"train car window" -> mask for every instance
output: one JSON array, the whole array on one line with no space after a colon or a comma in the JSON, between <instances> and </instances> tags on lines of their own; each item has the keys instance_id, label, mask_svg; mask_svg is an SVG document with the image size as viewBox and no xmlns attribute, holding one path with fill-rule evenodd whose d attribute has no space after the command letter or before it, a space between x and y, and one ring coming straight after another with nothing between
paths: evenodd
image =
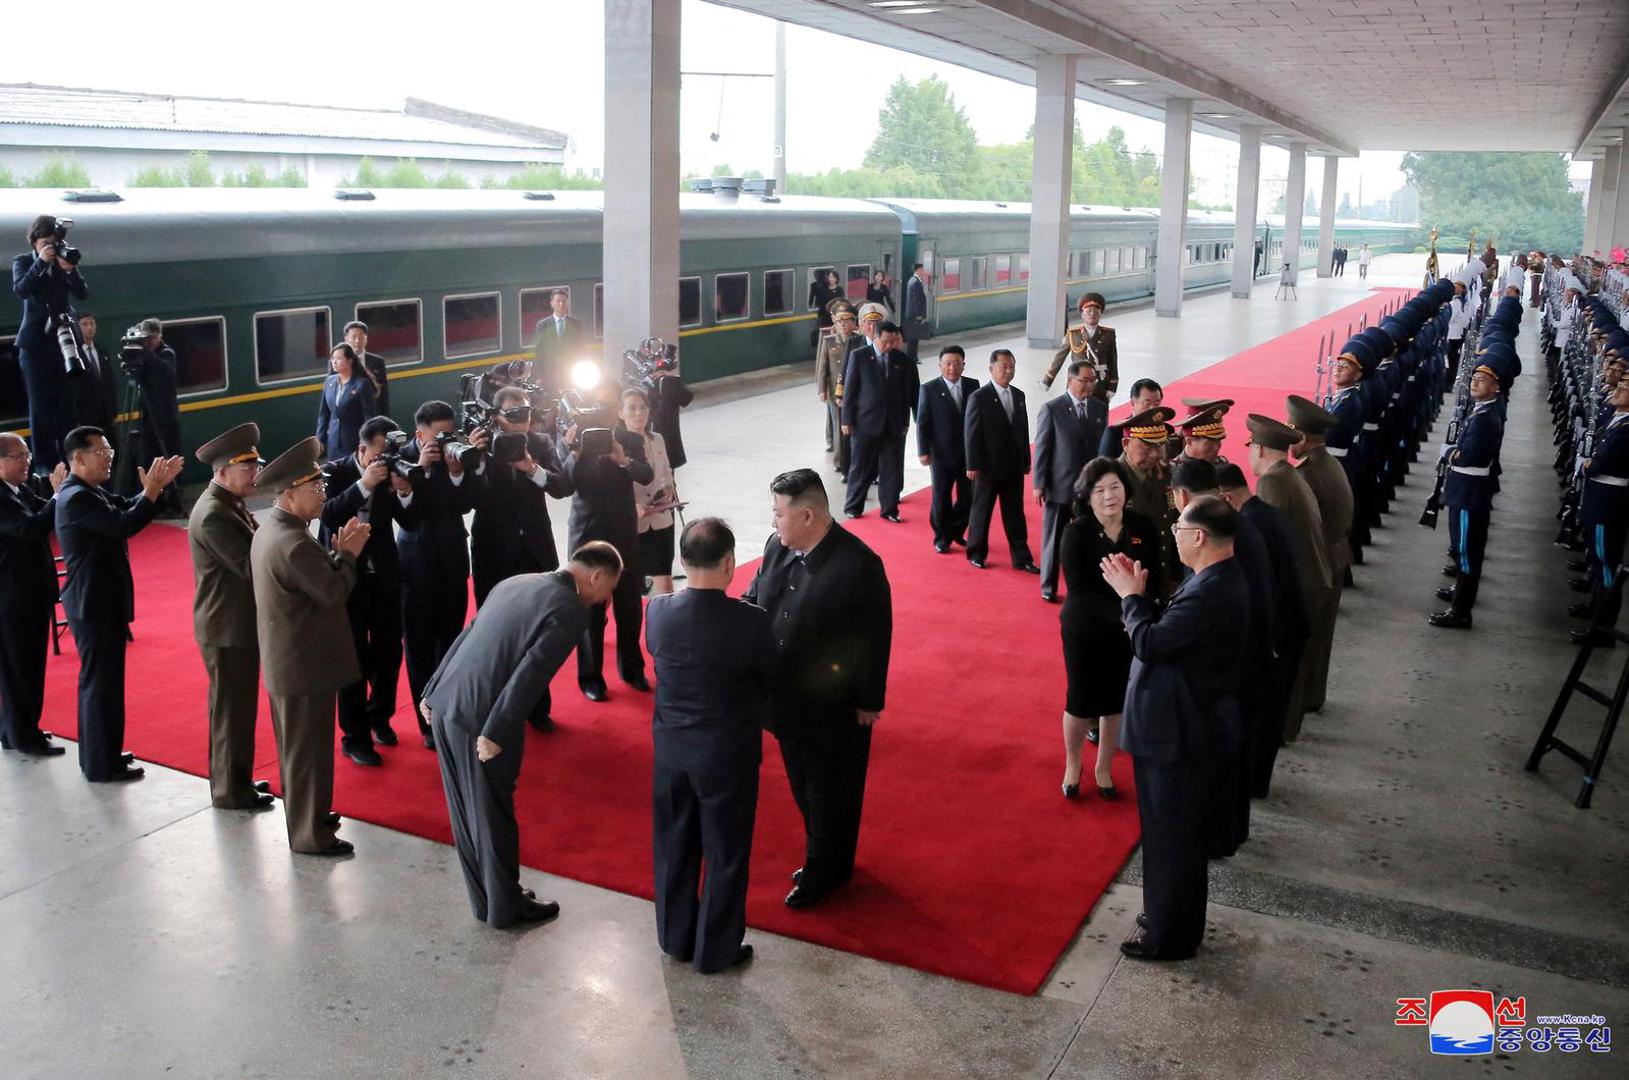
<instances>
[{"instance_id":1,"label":"train car window","mask_svg":"<svg viewBox=\"0 0 1629 1080\"><path fill-rule=\"evenodd\" d=\"M972 291L982 289L986 286L987 278L987 257L972 257L967 259L967 265L965 269L966 279L965 290Z\"/></svg>"},{"instance_id":2,"label":"train car window","mask_svg":"<svg viewBox=\"0 0 1629 1080\"><path fill-rule=\"evenodd\" d=\"M919 253L919 261L922 263L925 270L931 279L935 270L935 251L931 248L922 248Z\"/></svg>"},{"instance_id":3,"label":"train car window","mask_svg":"<svg viewBox=\"0 0 1629 1080\"><path fill-rule=\"evenodd\" d=\"M1134 268L1138 270L1146 269L1148 254L1148 248L1144 246L1140 246L1134 249Z\"/></svg>"},{"instance_id":4,"label":"train car window","mask_svg":"<svg viewBox=\"0 0 1629 1080\"><path fill-rule=\"evenodd\" d=\"M998 287L1008 286L1011 282L1011 273L1012 257L1008 255L991 256L991 279L993 286Z\"/></svg>"},{"instance_id":5,"label":"train car window","mask_svg":"<svg viewBox=\"0 0 1629 1080\"><path fill-rule=\"evenodd\" d=\"M163 341L175 352L177 359L177 394L184 395L223 390L227 387L227 350L224 317L208 317L182 320L164 320L163 325Z\"/></svg>"},{"instance_id":6,"label":"train car window","mask_svg":"<svg viewBox=\"0 0 1629 1080\"><path fill-rule=\"evenodd\" d=\"M1126 248L1121 249L1122 262L1121 260L1121 267L1123 272L1130 272L1134 266L1133 249L1127 246Z\"/></svg>"},{"instance_id":7,"label":"train car window","mask_svg":"<svg viewBox=\"0 0 1629 1080\"><path fill-rule=\"evenodd\" d=\"M1030 274L1031 256L1028 254L1021 254L1017 256L1018 266L1018 282L1021 284L1028 282Z\"/></svg>"},{"instance_id":8,"label":"train car window","mask_svg":"<svg viewBox=\"0 0 1629 1080\"><path fill-rule=\"evenodd\" d=\"M808 282L809 288L807 304L807 310L814 311L822 305L818 302L815 290L816 284L824 286L828 274L836 273L836 268L832 266L820 266L810 268L808 272Z\"/></svg>"},{"instance_id":9,"label":"train car window","mask_svg":"<svg viewBox=\"0 0 1629 1080\"><path fill-rule=\"evenodd\" d=\"M750 274L742 272L715 275L715 322L741 321L750 315Z\"/></svg>"},{"instance_id":10,"label":"train car window","mask_svg":"<svg viewBox=\"0 0 1629 1080\"><path fill-rule=\"evenodd\" d=\"M1066 260L1066 278L1076 278L1089 276L1088 258L1089 252L1069 251Z\"/></svg>"},{"instance_id":11,"label":"train car window","mask_svg":"<svg viewBox=\"0 0 1629 1080\"><path fill-rule=\"evenodd\" d=\"M1090 276L1101 277L1107 273L1106 254L1105 249L1094 249L1091 253L1091 262L1092 266Z\"/></svg>"},{"instance_id":12,"label":"train car window","mask_svg":"<svg viewBox=\"0 0 1629 1080\"><path fill-rule=\"evenodd\" d=\"M524 347L531 348L535 346L538 325L541 320L552 317L552 294L556 291L564 291L567 295L569 308L571 289L567 284L534 288L522 289L519 294L519 331L517 339Z\"/></svg>"},{"instance_id":13,"label":"train car window","mask_svg":"<svg viewBox=\"0 0 1629 1080\"><path fill-rule=\"evenodd\" d=\"M794 281L794 273L791 269L764 271L764 316L786 315L792 312L794 301L793 287Z\"/></svg>"},{"instance_id":14,"label":"train car window","mask_svg":"<svg viewBox=\"0 0 1629 1080\"><path fill-rule=\"evenodd\" d=\"M604 283L595 283L594 290L593 331L596 339L604 339Z\"/></svg>"},{"instance_id":15,"label":"train car window","mask_svg":"<svg viewBox=\"0 0 1629 1080\"><path fill-rule=\"evenodd\" d=\"M1120 261L1120 249L1107 249L1106 253L1107 259L1103 274L1115 274L1119 273L1121 268Z\"/></svg>"},{"instance_id":16,"label":"train car window","mask_svg":"<svg viewBox=\"0 0 1629 1080\"><path fill-rule=\"evenodd\" d=\"M871 264L854 264L847 267L846 294L850 300L856 303L865 303L871 276Z\"/></svg>"},{"instance_id":17,"label":"train car window","mask_svg":"<svg viewBox=\"0 0 1629 1080\"><path fill-rule=\"evenodd\" d=\"M11 429L26 426L28 412L26 391L21 372L14 336L0 337L0 427Z\"/></svg>"},{"instance_id":18,"label":"train car window","mask_svg":"<svg viewBox=\"0 0 1629 1080\"><path fill-rule=\"evenodd\" d=\"M443 302L444 330L444 356L449 359L498 352L501 342L501 306L499 294L494 292L446 297Z\"/></svg>"},{"instance_id":19,"label":"train car window","mask_svg":"<svg viewBox=\"0 0 1629 1080\"><path fill-rule=\"evenodd\" d=\"M333 343L330 309L324 307L259 313L255 314L255 355L257 379L262 384L305 376L324 374L328 368L330 350Z\"/></svg>"},{"instance_id":20,"label":"train car window","mask_svg":"<svg viewBox=\"0 0 1629 1080\"><path fill-rule=\"evenodd\" d=\"M679 279L679 325L684 328L702 325L701 280L698 276Z\"/></svg>"},{"instance_id":21,"label":"train car window","mask_svg":"<svg viewBox=\"0 0 1629 1080\"><path fill-rule=\"evenodd\" d=\"M354 317L368 326L368 350L383 357L388 367L419 363L423 358L422 310L420 301L413 299L357 304Z\"/></svg>"},{"instance_id":22,"label":"train car window","mask_svg":"<svg viewBox=\"0 0 1629 1080\"><path fill-rule=\"evenodd\" d=\"M946 258L943 262L943 272L941 276L940 293L953 293L961 290L961 260L957 258Z\"/></svg>"}]
</instances>

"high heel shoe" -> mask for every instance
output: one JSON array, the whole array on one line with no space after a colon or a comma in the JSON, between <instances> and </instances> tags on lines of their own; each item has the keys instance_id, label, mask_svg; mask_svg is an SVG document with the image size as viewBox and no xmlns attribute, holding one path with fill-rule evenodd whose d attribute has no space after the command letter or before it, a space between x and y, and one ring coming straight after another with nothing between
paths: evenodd
<instances>
[{"instance_id":1,"label":"high heel shoe","mask_svg":"<svg viewBox=\"0 0 1629 1080\"><path fill-rule=\"evenodd\" d=\"M1108 801L1119 801L1121 797L1116 787L1112 785L1105 787L1100 785L1096 788L1101 799Z\"/></svg>"},{"instance_id":2,"label":"high heel shoe","mask_svg":"<svg viewBox=\"0 0 1629 1080\"><path fill-rule=\"evenodd\" d=\"M1077 782L1076 784L1062 784L1062 793L1064 798L1072 800L1077 798L1079 794L1080 786Z\"/></svg>"}]
</instances>

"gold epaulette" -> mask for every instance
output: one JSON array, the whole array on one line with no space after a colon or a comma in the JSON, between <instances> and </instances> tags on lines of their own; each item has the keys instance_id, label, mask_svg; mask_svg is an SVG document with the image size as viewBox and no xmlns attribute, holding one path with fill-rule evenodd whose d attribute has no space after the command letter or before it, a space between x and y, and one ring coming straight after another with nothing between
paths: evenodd
<instances>
[{"instance_id":1,"label":"gold epaulette","mask_svg":"<svg viewBox=\"0 0 1629 1080\"><path fill-rule=\"evenodd\" d=\"M1072 353L1084 353L1087 347L1087 339L1084 327L1067 328L1064 343Z\"/></svg>"}]
</instances>

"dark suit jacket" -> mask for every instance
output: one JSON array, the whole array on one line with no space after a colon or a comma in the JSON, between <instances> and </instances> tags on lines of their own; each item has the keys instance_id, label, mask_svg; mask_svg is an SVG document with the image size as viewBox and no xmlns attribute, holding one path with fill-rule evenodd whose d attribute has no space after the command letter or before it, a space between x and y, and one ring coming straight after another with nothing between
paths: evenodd
<instances>
[{"instance_id":1,"label":"dark suit jacket","mask_svg":"<svg viewBox=\"0 0 1629 1080\"><path fill-rule=\"evenodd\" d=\"M413 509L417 512L416 520L399 520L397 543L405 583L422 587L438 582L466 579L469 575L470 563L464 515L474 508L482 478L466 471L461 482L455 486L444 465L431 466L425 479L415 489ZM401 451L404 460L418 462L420 448L416 439Z\"/></svg>"},{"instance_id":2,"label":"dark suit jacket","mask_svg":"<svg viewBox=\"0 0 1629 1080\"><path fill-rule=\"evenodd\" d=\"M1077 419L1073 398L1066 392L1047 401L1038 413L1033 454L1033 485L1036 490L1045 492L1049 501L1065 505L1072 504L1075 498L1075 486L1083 468L1094 456L1107 424L1108 409L1104 402L1095 396L1085 399L1085 420Z\"/></svg>"},{"instance_id":3,"label":"dark suit jacket","mask_svg":"<svg viewBox=\"0 0 1629 1080\"><path fill-rule=\"evenodd\" d=\"M769 614L778 661L772 729L784 735L815 719L852 717L855 710L880 711L884 708L892 635L891 593L883 563L864 543L834 522L825 537L807 554L802 566L773 534L766 545L762 562L743 599L763 607Z\"/></svg>"},{"instance_id":4,"label":"dark suit jacket","mask_svg":"<svg viewBox=\"0 0 1629 1080\"><path fill-rule=\"evenodd\" d=\"M1013 404L1013 413L1009 422L993 383L986 383L970 398L964 419L964 436L967 470L989 474L985 479L997 483L1008 483L1022 476L1030 470L1031 454L1026 406L1023 392L1014 385L1009 386Z\"/></svg>"},{"instance_id":5,"label":"dark suit jacket","mask_svg":"<svg viewBox=\"0 0 1629 1080\"><path fill-rule=\"evenodd\" d=\"M569 385L569 365L576 355L590 340L581 320L568 316L564 318L564 331L557 331L552 314L539 320L534 329L535 336L534 363L536 376L545 389L559 389Z\"/></svg>"},{"instance_id":6,"label":"dark suit jacket","mask_svg":"<svg viewBox=\"0 0 1629 1080\"><path fill-rule=\"evenodd\" d=\"M388 477L375 486L371 493L365 493L360 483L362 473L356 454L328 463L330 492L319 517L318 541L326 549L330 548L334 533L353 517L358 517L366 507L370 534L357 560L359 570L385 575L392 580L399 580L401 571L400 556L393 524L408 529L415 528L419 521L419 497L416 492L405 507L395 493Z\"/></svg>"},{"instance_id":7,"label":"dark suit jacket","mask_svg":"<svg viewBox=\"0 0 1629 1080\"><path fill-rule=\"evenodd\" d=\"M1294 642L1304 638L1309 629L1309 617L1302 588L1294 541L1283 513L1255 496L1245 502L1240 512L1244 520L1255 528L1261 538L1270 567L1270 611L1267 624L1275 652L1282 653Z\"/></svg>"},{"instance_id":8,"label":"dark suit jacket","mask_svg":"<svg viewBox=\"0 0 1629 1080\"><path fill-rule=\"evenodd\" d=\"M1235 559L1227 559L1190 578L1177 589L1163 613L1157 615L1148 596L1131 596L1122 601L1122 618L1132 641L1133 657L1125 702L1121 745L1127 752L1162 762L1200 759L1226 745L1242 726L1235 695L1244 667L1241 662L1247 641L1237 628L1248 623L1250 599L1243 571Z\"/></svg>"},{"instance_id":9,"label":"dark suit jacket","mask_svg":"<svg viewBox=\"0 0 1629 1080\"><path fill-rule=\"evenodd\" d=\"M932 466L947 467L957 472L964 471L966 464L966 445L964 429L965 412L980 384L976 379L964 375L959 382L962 396L960 408L955 402L943 378L935 378L921 385L917 406L917 446L919 455L931 455Z\"/></svg>"},{"instance_id":10,"label":"dark suit jacket","mask_svg":"<svg viewBox=\"0 0 1629 1080\"><path fill-rule=\"evenodd\" d=\"M679 593L651 598L645 614L646 643L657 674L652 733L656 766L705 772L755 771L760 761L768 688L775 671L776 659L768 613L747 602L730 598L721 590L689 588Z\"/></svg>"},{"instance_id":11,"label":"dark suit jacket","mask_svg":"<svg viewBox=\"0 0 1629 1080\"><path fill-rule=\"evenodd\" d=\"M913 272L907 284L905 306L902 316L907 332L912 319L926 320L927 316L927 292L922 282Z\"/></svg>"},{"instance_id":12,"label":"dark suit jacket","mask_svg":"<svg viewBox=\"0 0 1629 1080\"><path fill-rule=\"evenodd\" d=\"M880 363L875 347L868 343L850 354L845 364L842 421L854 435L876 437L887 435L904 436L918 402L919 378L916 366L903 352L889 352Z\"/></svg>"},{"instance_id":13,"label":"dark suit jacket","mask_svg":"<svg viewBox=\"0 0 1629 1080\"><path fill-rule=\"evenodd\" d=\"M654 379L650 398L650 428L665 439L670 467L676 470L687 462L681 432L680 411L694 400L694 393L678 375Z\"/></svg>"},{"instance_id":14,"label":"dark suit jacket","mask_svg":"<svg viewBox=\"0 0 1629 1080\"><path fill-rule=\"evenodd\" d=\"M14 493L8 484L0 482L0 611L37 614L52 607L58 596L58 586L50 540L55 523L55 498L45 499L25 485Z\"/></svg>"},{"instance_id":15,"label":"dark suit jacket","mask_svg":"<svg viewBox=\"0 0 1629 1080\"><path fill-rule=\"evenodd\" d=\"M129 623L134 617L133 583L126 541L152 521L157 504L141 495L124 497L87 484L70 474L56 498L56 530L65 560L67 574L61 602L68 617L82 620L111 619Z\"/></svg>"},{"instance_id":16,"label":"dark suit jacket","mask_svg":"<svg viewBox=\"0 0 1629 1080\"><path fill-rule=\"evenodd\" d=\"M535 478L524 476L510 466L487 460L482 485L476 495L476 509L471 529L472 566L477 582L504 579L530 566L550 572L560 565L548 508L548 497L563 498L572 495L574 487L553 440L536 433L527 434L529 450L539 470Z\"/></svg>"},{"instance_id":17,"label":"dark suit jacket","mask_svg":"<svg viewBox=\"0 0 1629 1080\"><path fill-rule=\"evenodd\" d=\"M464 628L424 688L423 699L434 716L472 735L483 735L511 754L521 753L526 722L551 678L578 644L588 624L588 614L567 571L542 574L524 574L504 580L494 588L472 622Z\"/></svg>"},{"instance_id":18,"label":"dark suit jacket","mask_svg":"<svg viewBox=\"0 0 1629 1080\"><path fill-rule=\"evenodd\" d=\"M338 374L330 374L323 385L315 434L323 442L325 456L332 461L354 454L359 444L361 427L377 413L372 383L362 374L354 375L349 383L342 384Z\"/></svg>"},{"instance_id":19,"label":"dark suit jacket","mask_svg":"<svg viewBox=\"0 0 1629 1080\"><path fill-rule=\"evenodd\" d=\"M115 375L118 365L117 351L111 355L92 342L86 342L87 347L93 352L97 367L96 374L88 373L74 380L77 384L74 388L75 414L76 422L102 428L111 445L114 437L118 407L118 390Z\"/></svg>"},{"instance_id":20,"label":"dark suit jacket","mask_svg":"<svg viewBox=\"0 0 1629 1080\"><path fill-rule=\"evenodd\" d=\"M1123 437L1124 423L1107 425L1104 430L1097 447L1097 455L1114 459L1121 457L1123 453L1122 441Z\"/></svg>"},{"instance_id":21,"label":"dark suit jacket","mask_svg":"<svg viewBox=\"0 0 1629 1080\"><path fill-rule=\"evenodd\" d=\"M147 457L176 455L183 453L178 398L178 358L170 347L161 343L157 349L145 351L138 377L142 392L144 449L140 452Z\"/></svg>"},{"instance_id":22,"label":"dark suit jacket","mask_svg":"<svg viewBox=\"0 0 1629 1080\"><path fill-rule=\"evenodd\" d=\"M88 296L88 288L78 269L64 271L54 263L46 264L31 253L15 256L13 263L13 291L23 305L21 322L17 334L18 349L40 355L57 355L53 331L48 331L46 325L51 316L70 313L73 299L85 300ZM63 373L59 358L57 372Z\"/></svg>"},{"instance_id":23,"label":"dark suit jacket","mask_svg":"<svg viewBox=\"0 0 1629 1080\"><path fill-rule=\"evenodd\" d=\"M375 410L374 415L390 415L388 379L388 372L385 360L381 355L367 352L363 356L364 367L371 374L376 385Z\"/></svg>"},{"instance_id":24,"label":"dark suit jacket","mask_svg":"<svg viewBox=\"0 0 1629 1080\"><path fill-rule=\"evenodd\" d=\"M614 436L624 447L630 460L628 467L615 465L608 456L572 454L566 460L567 475L575 488L568 526L569 547L574 551L583 543L594 540L607 541L617 548L627 565L635 564L638 547L638 517L633 483L648 484L654 480L654 470L647 461L642 438L628 430L615 429Z\"/></svg>"}]
</instances>

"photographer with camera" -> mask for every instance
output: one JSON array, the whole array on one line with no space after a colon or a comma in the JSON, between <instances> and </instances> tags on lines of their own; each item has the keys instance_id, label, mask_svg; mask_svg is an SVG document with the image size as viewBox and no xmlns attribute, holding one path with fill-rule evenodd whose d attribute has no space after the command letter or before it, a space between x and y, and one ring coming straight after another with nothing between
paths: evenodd
<instances>
[{"instance_id":1,"label":"photographer with camera","mask_svg":"<svg viewBox=\"0 0 1629 1080\"><path fill-rule=\"evenodd\" d=\"M72 301L88 298L88 287L78 268L81 252L65 243L71 220L41 214L32 221L26 237L32 251L13 258L13 292L24 306L16 344L28 401L34 472L48 474L63 460L61 441L73 424L67 378L79 358L65 356L59 334L71 327L70 345L78 332L72 313Z\"/></svg>"},{"instance_id":2,"label":"photographer with camera","mask_svg":"<svg viewBox=\"0 0 1629 1080\"><path fill-rule=\"evenodd\" d=\"M133 450L139 459L180 456L181 440L177 382L177 356L163 341L161 320L149 317L127 331L121 343L120 366L126 378L136 383L140 391L142 419L140 427L141 441ZM179 486L172 482L165 490L156 515L162 517L182 516L182 504Z\"/></svg>"},{"instance_id":3,"label":"photographer with camera","mask_svg":"<svg viewBox=\"0 0 1629 1080\"><path fill-rule=\"evenodd\" d=\"M357 559L356 580L345 605L362 678L338 690L338 714L342 752L358 765L371 766L383 763L373 743L394 746L399 742L392 726L403 651L402 569L393 523L409 529L419 522L412 477L423 477L422 470L400 458L409 437L387 416L375 416L362 425L355 453L325 465L329 493L320 513L319 541L328 548L336 532L353 518L372 527L370 534Z\"/></svg>"},{"instance_id":4,"label":"photographer with camera","mask_svg":"<svg viewBox=\"0 0 1629 1080\"><path fill-rule=\"evenodd\" d=\"M650 577L652 595L664 595L673 592L672 566L675 550L674 512L680 505L665 440L661 434L651 431L652 407L646 392L638 387L622 391L619 419L621 429L642 437L645 454L655 476L649 483L635 483L634 490L638 519L638 562L627 569L637 579Z\"/></svg>"},{"instance_id":5,"label":"photographer with camera","mask_svg":"<svg viewBox=\"0 0 1629 1080\"><path fill-rule=\"evenodd\" d=\"M463 515L474 509L482 477L473 473L491 437L484 428L476 428L467 438L456 430L456 412L446 401L430 400L415 411L415 439L400 451L401 460L422 467L425 477L415 488L416 522L400 521L398 538L403 584L401 602L406 664L416 721L427 748L435 749L434 736L420 709L424 687L464 626L468 606L470 557Z\"/></svg>"}]
</instances>

